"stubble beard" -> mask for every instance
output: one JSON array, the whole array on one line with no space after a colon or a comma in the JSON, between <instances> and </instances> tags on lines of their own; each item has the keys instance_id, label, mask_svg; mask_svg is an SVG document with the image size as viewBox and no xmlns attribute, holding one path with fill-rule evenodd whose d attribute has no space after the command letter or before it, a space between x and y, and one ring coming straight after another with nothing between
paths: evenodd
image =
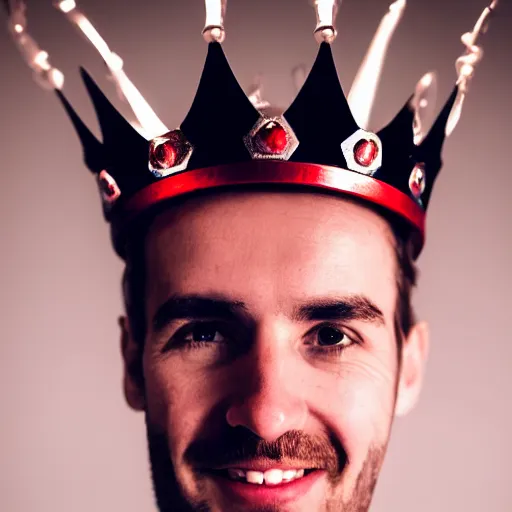
<instances>
[{"instance_id":1,"label":"stubble beard","mask_svg":"<svg viewBox=\"0 0 512 512\"><path fill-rule=\"evenodd\" d=\"M160 512L209 512L213 510L210 504L205 500L187 497L177 478L175 469L171 459L166 433L151 424L146 413L146 428L151 472L155 501ZM382 445L373 444L370 448L355 483L353 491L348 499L342 497L342 493L344 485L344 470L338 477L338 481L331 496L326 498L318 510L313 512L368 512L385 454L388 441ZM231 507L228 512L292 512L293 508L277 506L255 507L236 510Z\"/></svg>"}]
</instances>

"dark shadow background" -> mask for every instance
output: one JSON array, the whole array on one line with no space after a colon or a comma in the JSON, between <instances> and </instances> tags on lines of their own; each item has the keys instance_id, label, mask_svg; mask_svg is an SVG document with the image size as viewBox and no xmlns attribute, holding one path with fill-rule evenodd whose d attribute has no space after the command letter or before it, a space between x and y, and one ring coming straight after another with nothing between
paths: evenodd
<instances>
[{"instance_id":1,"label":"dark shadow background","mask_svg":"<svg viewBox=\"0 0 512 512\"><path fill-rule=\"evenodd\" d=\"M2 338L0 345L0 509L9 512L151 511L152 501L148 475L143 419L127 410L121 395L121 370L116 319L122 309L119 288L122 266L111 251L94 181L82 165L79 143L54 95L37 87L5 30L0 33L0 155L0 294ZM403 512L460 511L471 512L512 510L509 461L512 454L511 367L512 358L511 313L511 170L512 3L504 0L483 43L486 55L478 69L459 125L445 147L445 167L435 189L428 221L428 244L420 260L422 275L416 301L419 312L430 321L433 346L421 405L406 419L398 421L372 510ZM204 22L203 1L147 0L140 2L84 0L78 4L125 63L125 70L170 129L179 125L191 103L207 50L200 33ZM318 49L312 35L315 14L306 0L229 0L225 51L242 85L248 87L257 71L264 74L266 99L287 106L294 94L290 71L297 64L311 65ZM393 40L373 118L375 129L388 122L403 104L424 72L433 69L439 72L439 102L449 95L455 78L454 61L463 51L459 36L472 28L485 4L484 0L410 0L403 20ZM97 134L94 116L78 74L77 65L84 65L113 99L116 92L105 76L105 67L95 52L49 1L29 1L29 31L50 54L52 63L66 74L66 93ZM377 26L388 5L388 0L345 0L338 16L339 36L333 48L342 82L347 90Z\"/></svg>"}]
</instances>

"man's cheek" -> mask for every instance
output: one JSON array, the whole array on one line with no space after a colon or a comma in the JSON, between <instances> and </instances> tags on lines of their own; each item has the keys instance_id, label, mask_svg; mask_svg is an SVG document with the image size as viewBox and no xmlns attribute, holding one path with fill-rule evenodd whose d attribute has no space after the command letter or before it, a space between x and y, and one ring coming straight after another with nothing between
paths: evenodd
<instances>
[{"instance_id":1,"label":"man's cheek","mask_svg":"<svg viewBox=\"0 0 512 512\"><path fill-rule=\"evenodd\" d=\"M385 378L369 378L368 372L356 371L353 367L351 371L345 370L337 382L322 386L318 395L323 397L322 401L324 410L320 414L324 416L326 425L331 428L340 441L347 455L351 471L358 472L361 468L371 445L386 445L392 417L394 387L392 380Z\"/></svg>"},{"instance_id":2,"label":"man's cheek","mask_svg":"<svg viewBox=\"0 0 512 512\"><path fill-rule=\"evenodd\" d=\"M146 376L147 413L152 424L167 434L173 458L183 453L191 440L200 433L202 426L207 420L209 410L212 406L212 386L205 385L203 379L183 371L178 363L169 358L169 360L151 365Z\"/></svg>"},{"instance_id":3,"label":"man's cheek","mask_svg":"<svg viewBox=\"0 0 512 512\"><path fill-rule=\"evenodd\" d=\"M186 413L194 406L194 403L190 403L188 396L191 385L190 380L185 378L180 378L180 374L179 369L166 362L162 363L150 363L145 369L145 376L147 409L147 413L153 425L157 426L161 431L167 432L170 426L174 429L181 429L189 420ZM180 421L175 421L178 411L181 411ZM184 408L183 404L189 401L189 408Z\"/></svg>"}]
</instances>

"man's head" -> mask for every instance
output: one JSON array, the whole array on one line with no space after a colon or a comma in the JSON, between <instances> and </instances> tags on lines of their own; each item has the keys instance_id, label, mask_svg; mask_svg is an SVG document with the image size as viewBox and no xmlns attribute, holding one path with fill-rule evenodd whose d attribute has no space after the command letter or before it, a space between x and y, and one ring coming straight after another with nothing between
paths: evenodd
<instances>
[{"instance_id":1,"label":"man's head","mask_svg":"<svg viewBox=\"0 0 512 512\"><path fill-rule=\"evenodd\" d=\"M367 511L386 448L394 415L404 413L414 405L419 392L428 342L424 324L413 325L408 297L415 278L407 247L380 214L351 200L325 194L283 191L232 192L189 198L157 215L146 234L138 255L129 262L127 278L128 319L123 321L123 353L126 367L125 392L130 406L145 411L155 492L161 511Z\"/></svg>"}]
</instances>

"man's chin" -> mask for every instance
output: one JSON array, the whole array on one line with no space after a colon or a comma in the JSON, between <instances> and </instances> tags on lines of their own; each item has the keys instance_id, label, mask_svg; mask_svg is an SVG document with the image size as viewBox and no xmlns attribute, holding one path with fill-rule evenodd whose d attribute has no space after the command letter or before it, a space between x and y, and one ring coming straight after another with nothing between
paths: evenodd
<instances>
[{"instance_id":1,"label":"man's chin","mask_svg":"<svg viewBox=\"0 0 512 512\"><path fill-rule=\"evenodd\" d=\"M152 476L156 501L160 512L363 512L367 512L385 452L385 446L374 447L370 449L360 471L353 475L349 464L345 463L336 477L323 470L306 471L304 475L289 482L270 485L231 479L228 475L221 470L213 471L195 470L187 464L176 469L171 459L166 435L148 426L147 432Z\"/></svg>"},{"instance_id":2,"label":"man's chin","mask_svg":"<svg viewBox=\"0 0 512 512\"><path fill-rule=\"evenodd\" d=\"M365 463L365 469L358 476L349 497L343 497L343 492L347 492L349 486L345 484L343 476L334 488L325 471L314 471L296 480L276 485L256 484L232 480L224 476L213 474L202 474L191 487L195 490L189 493L184 487L179 485L173 473L167 473L167 481L165 486L162 472L156 478L154 465L153 476L155 495L160 512L356 512L368 512L377 477L378 469ZM195 480L191 475L185 481Z\"/></svg>"}]
</instances>

